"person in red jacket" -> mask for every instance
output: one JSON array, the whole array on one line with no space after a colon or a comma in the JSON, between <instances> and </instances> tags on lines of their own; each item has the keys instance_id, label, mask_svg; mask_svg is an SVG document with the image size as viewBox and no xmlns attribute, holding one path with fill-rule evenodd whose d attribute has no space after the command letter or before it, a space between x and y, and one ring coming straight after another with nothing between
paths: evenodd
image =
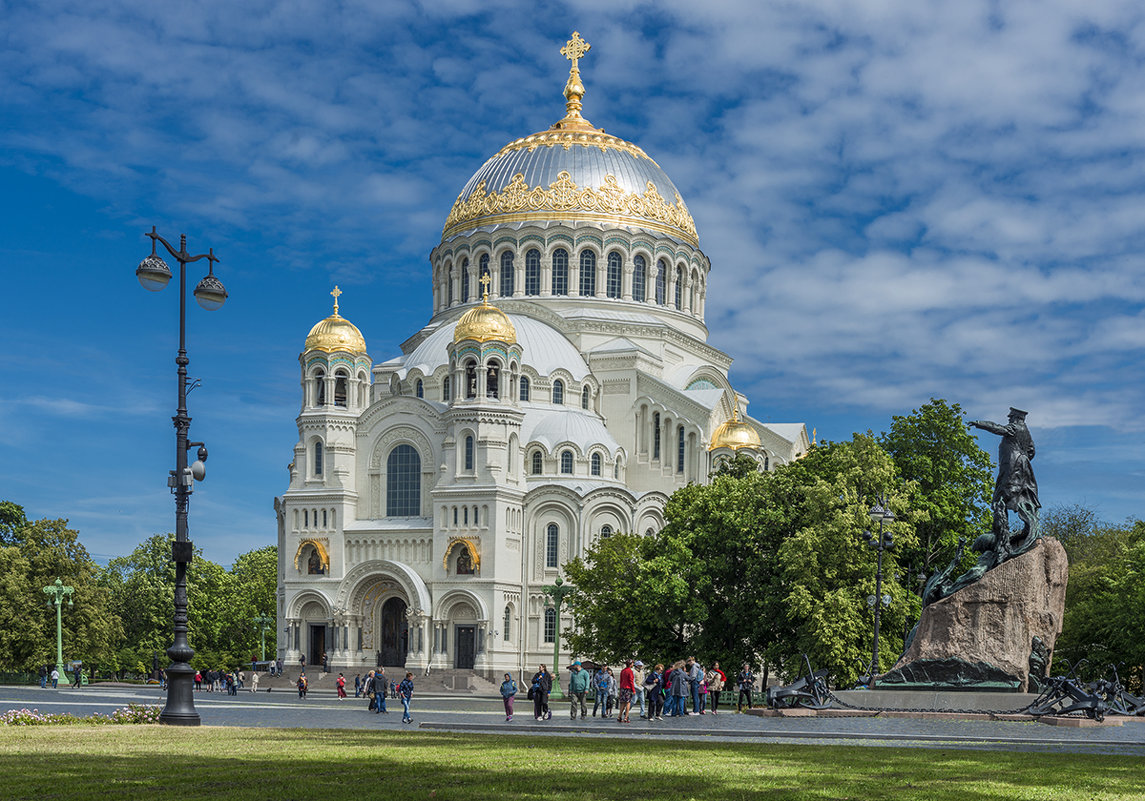
<instances>
[{"instance_id":1,"label":"person in red jacket","mask_svg":"<svg viewBox=\"0 0 1145 801\"><path fill-rule=\"evenodd\" d=\"M619 685L619 703L617 723L630 723L629 716L631 705L635 692L635 676L633 668L633 660L628 659L625 664L625 668L621 671Z\"/></svg>"},{"instance_id":2,"label":"person in red jacket","mask_svg":"<svg viewBox=\"0 0 1145 801\"><path fill-rule=\"evenodd\" d=\"M336 682L338 701L347 698L345 687L346 681L343 673L340 673Z\"/></svg>"}]
</instances>

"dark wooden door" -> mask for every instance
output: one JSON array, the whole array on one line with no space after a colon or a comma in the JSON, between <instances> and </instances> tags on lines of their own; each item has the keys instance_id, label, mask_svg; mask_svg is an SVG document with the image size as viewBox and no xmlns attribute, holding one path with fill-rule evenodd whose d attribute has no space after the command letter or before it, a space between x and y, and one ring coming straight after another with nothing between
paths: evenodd
<instances>
[{"instance_id":1,"label":"dark wooden door","mask_svg":"<svg viewBox=\"0 0 1145 801\"><path fill-rule=\"evenodd\" d=\"M473 669L475 662L475 648L476 626L456 626L455 669Z\"/></svg>"},{"instance_id":2,"label":"dark wooden door","mask_svg":"<svg viewBox=\"0 0 1145 801\"><path fill-rule=\"evenodd\" d=\"M408 622L406 617L407 605L402 599L394 597L383 603L382 616L381 649L380 654L381 664L386 666L405 667L408 648Z\"/></svg>"},{"instance_id":3,"label":"dark wooden door","mask_svg":"<svg viewBox=\"0 0 1145 801\"><path fill-rule=\"evenodd\" d=\"M326 650L326 626L311 624L309 627L309 643L308 666L316 670L320 670L322 666L322 655Z\"/></svg>"}]
</instances>

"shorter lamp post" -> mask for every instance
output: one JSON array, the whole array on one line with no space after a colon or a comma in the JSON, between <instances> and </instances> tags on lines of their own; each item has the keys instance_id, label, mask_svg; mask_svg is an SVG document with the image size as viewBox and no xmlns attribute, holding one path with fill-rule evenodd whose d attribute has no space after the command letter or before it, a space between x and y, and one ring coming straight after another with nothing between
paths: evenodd
<instances>
[{"instance_id":1,"label":"shorter lamp post","mask_svg":"<svg viewBox=\"0 0 1145 801\"><path fill-rule=\"evenodd\" d=\"M74 607L74 601L72 597L74 593L74 587L64 585L61 579L57 578L54 583L44 587L43 591L50 596L49 606L55 606L57 614L57 650L56 669L62 678L64 675L62 652L62 605L64 597L68 598L68 608Z\"/></svg>"},{"instance_id":2,"label":"shorter lamp post","mask_svg":"<svg viewBox=\"0 0 1145 801\"><path fill-rule=\"evenodd\" d=\"M260 661L266 662L265 651L265 636L268 629L274 624L275 620L261 613L253 619L252 623L260 629L261 648L260 653Z\"/></svg>"},{"instance_id":3,"label":"shorter lamp post","mask_svg":"<svg viewBox=\"0 0 1145 801\"><path fill-rule=\"evenodd\" d=\"M876 590L873 603L874 613L873 655L869 687L875 689L879 667L879 646L880 614L883 603L882 583L883 575L883 552L894 548L893 532L885 528L886 524L894 522L896 516L886 505L885 498L879 498L868 513L873 525L878 523L878 533L873 535L871 531L864 531L863 537L868 546L877 551Z\"/></svg>"},{"instance_id":4,"label":"shorter lamp post","mask_svg":"<svg viewBox=\"0 0 1145 801\"><path fill-rule=\"evenodd\" d=\"M550 598L551 604L549 608L553 608L555 616L554 621L555 625L554 634L554 653L552 669L553 677L553 687L549 697L558 700L563 698L559 686L559 671L558 667L560 643L560 616L561 608L565 598L575 590L571 585L564 585L563 579L558 576L553 584L542 588L544 593Z\"/></svg>"}]
</instances>

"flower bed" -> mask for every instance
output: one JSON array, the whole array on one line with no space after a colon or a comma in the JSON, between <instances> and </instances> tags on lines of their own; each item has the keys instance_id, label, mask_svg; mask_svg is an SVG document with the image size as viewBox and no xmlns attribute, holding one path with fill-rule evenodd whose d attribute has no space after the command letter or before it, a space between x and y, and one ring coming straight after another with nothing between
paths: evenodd
<instances>
[{"instance_id":1,"label":"flower bed","mask_svg":"<svg viewBox=\"0 0 1145 801\"><path fill-rule=\"evenodd\" d=\"M161 710L159 705L132 704L114 710L109 716L98 713L85 717L81 717L65 713L42 713L37 709L12 709L0 714L0 726L68 725L149 724L158 723Z\"/></svg>"}]
</instances>

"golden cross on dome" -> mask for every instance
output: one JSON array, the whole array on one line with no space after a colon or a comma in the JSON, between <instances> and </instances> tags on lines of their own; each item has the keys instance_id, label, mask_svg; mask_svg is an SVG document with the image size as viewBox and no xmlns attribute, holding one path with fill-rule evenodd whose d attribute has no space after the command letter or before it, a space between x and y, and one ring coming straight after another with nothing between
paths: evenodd
<instances>
[{"instance_id":1,"label":"golden cross on dome","mask_svg":"<svg viewBox=\"0 0 1145 801\"><path fill-rule=\"evenodd\" d=\"M555 127L573 127L582 128L588 124L581 116L582 100L586 90L580 79L578 61L590 50L591 45L580 37L579 32L574 31L572 37L560 51L571 63L570 74L564 90L564 95L566 99L566 116L563 121L557 123Z\"/></svg>"},{"instance_id":2,"label":"golden cross on dome","mask_svg":"<svg viewBox=\"0 0 1145 801\"><path fill-rule=\"evenodd\" d=\"M334 297L334 315L338 315L339 309L338 299L342 293L342 292L336 284L333 290L330 294Z\"/></svg>"},{"instance_id":3,"label":"golden cross on dome","mask_svg":"<svg viewBox=\"0 0 1145 801\"><path fill-rule=\"evenodd\" d=\"M576 62L582 57L591 49L591 45L580 37L579 32L574 31L572 37L560 51L566 58L572 62L572 70L576 71L578 67Z\"/></svg>"},{"instance_id":4,"label":"golden cross on dome","mask_svg":"<svg viewBox=\"0 0 1145 801\"><path fill-rule=\"evenodd\" d=\"M483 273L479 280L483 287L483 300L486 304L488 303L489 287L491 280L489 273Z\"/></svg>"}]
</instances>

